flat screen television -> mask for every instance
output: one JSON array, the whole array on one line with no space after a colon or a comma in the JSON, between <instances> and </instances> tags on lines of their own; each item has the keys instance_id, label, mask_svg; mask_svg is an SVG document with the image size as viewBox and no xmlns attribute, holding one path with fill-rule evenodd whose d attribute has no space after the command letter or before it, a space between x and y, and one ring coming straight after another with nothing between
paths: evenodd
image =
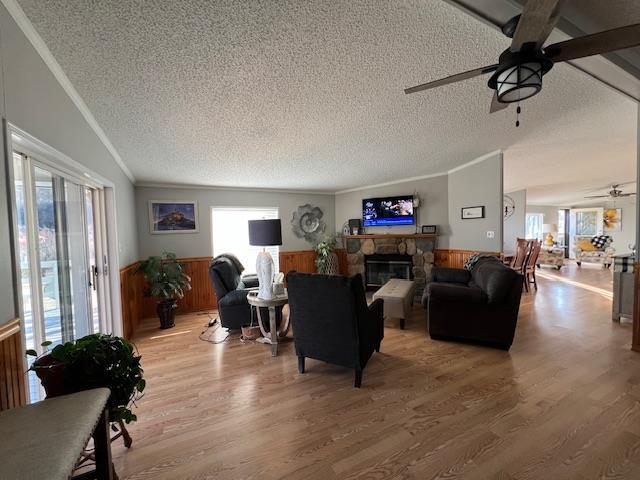
<instances>
[{"instance_id":1,"label":"flat screen television","mask_svg":"<svg viewBox=\"0 0 640 480\"><path fill-rule=\"evenodd\" d=\"M362 203L363 207L363 224L365 227L372 226L384 226L413 225L415 221L413 209L413 195L405 195L403 196L398 196L377 198L363 199Z\"/></svg>"}]
</instances>

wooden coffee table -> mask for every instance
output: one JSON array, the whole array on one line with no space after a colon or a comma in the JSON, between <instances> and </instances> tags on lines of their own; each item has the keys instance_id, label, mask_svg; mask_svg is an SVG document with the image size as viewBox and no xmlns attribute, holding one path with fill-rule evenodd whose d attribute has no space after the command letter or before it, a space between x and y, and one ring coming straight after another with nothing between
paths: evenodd
<instances>
[{"instance_id":1,"label":"wooden coffee table","mask_svg":"<svg viewBox=\"0 0 640 480\"><path fill-rule=\"evenodd\" d=\"M263 342L271 344L272 348L272 356L277 356L279 339L286 337L290 326L289 318L281 322L280 330L277 329L277 324L276 320L277 314L277 310L281 311L284 305L288 303L288 297L286 292L269 300L258 298L258 291L251 291L247 296L247 300L249 304L257 308L258 320L259 326L264 339ZM261 306L269 309L269 333L265 328L265 321L268 319L263 319L260 310Z\"/></svg>"}]
</instances>

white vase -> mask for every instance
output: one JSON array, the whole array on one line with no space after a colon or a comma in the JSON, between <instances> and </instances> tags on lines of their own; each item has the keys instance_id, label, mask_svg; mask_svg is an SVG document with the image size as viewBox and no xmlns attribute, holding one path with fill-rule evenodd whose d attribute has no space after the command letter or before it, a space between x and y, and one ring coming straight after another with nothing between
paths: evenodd
<instances>
[{"instance_id":1,"label":"white vase","mask_svg":"<svg viewBox=\"0 0 640 480\"><path fill-rule=\"evenodd\" d=\"M259 283L258 298L268 300L274 299L273 291L274 263L270 253L266 251L263 251L258 254L256 262L256 271Z\"/></svg>"}]
</instances>

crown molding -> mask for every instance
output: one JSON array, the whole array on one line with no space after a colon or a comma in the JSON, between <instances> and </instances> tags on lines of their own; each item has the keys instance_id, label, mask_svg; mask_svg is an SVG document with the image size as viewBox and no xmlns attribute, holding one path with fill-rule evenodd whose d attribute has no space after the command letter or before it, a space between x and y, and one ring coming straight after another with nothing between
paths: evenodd
<instances>
[{"instance_id":1,"label":"crown molding","mask_svg":"<svg viewBox=\"0 0 640 480\"><path fill-rule=\"evenodd\" d=\"M104 145L122 170L132 183L135 183L135 178L130 170L125 164L117 151L97 121L80 95L70 81L57 61L16 0L0 0L23 33L32 45L56 79L78 109L88 124Z\"/></svg>"},{"instance_id":2,"label":"crown molding","mask_svg":"<svg viewBox=\"0 0 640 480\"><path fill-rule=\"evenodd\" d=\"M449 170L436 173L418 176L408 177L392 181L375 184L337 191L334 193L337 195L359 191L404 183L414 181L444 176L448 176L448 175L476 164L494 156L503 153L502 150L496 150L491 152L459 166Z\"/></svg>"},{"instance_id":3,"label":"crown molding","mask_svg":"<svg viewBox=\"0 0 640 480\"><path fill-rule=\"evenodd\" d=\"M294 189L280 189L262 188L240 187L213 186L205 185L183 184L158 183L152 182L136 182L135 184L136 188L155 188L178 189L212 190L227 191L236 191L262 193L277 193L296 194L319 195L325 195L332 196L336 194L331 191L298 190Z\"/></svg>"}]
</instances>

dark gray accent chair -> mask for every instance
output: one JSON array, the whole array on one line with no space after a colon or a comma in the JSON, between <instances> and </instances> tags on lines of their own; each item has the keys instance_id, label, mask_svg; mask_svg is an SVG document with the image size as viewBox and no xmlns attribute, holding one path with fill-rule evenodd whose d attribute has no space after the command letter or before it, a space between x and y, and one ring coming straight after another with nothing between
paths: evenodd
<instances>
[{"instance_id":1,"label":"dark gray accent chair","mask_svg":"<svg viewBox=\"0 0 640 480\"><path fill-rule=\"evenodd\" d=\"M496 257L483 257L477 261L471 270L435 267L432 272L432 281L425 290L422 301L428 312L428 331L431 339L456 340L477 343L508 350L513 342L518 316L523 284L523 276L501 263Z\"/></svg>"},{"instance_id":2,"label":"dark gray accent chair","mask_svg":"<svg viewBox=\"0 0 640 480\"><path fill-rule=\"evenodd\" d=\"M374 350L378 352L384 335L383 312L383 303L380 298L367 306L362 276L358 275L350 277L291 272L287 275L288 297L293 334L300 373L305 373L305 358L311 358L354 369L355 373L355 387L361 387L362 372Z\"/></svg>"},{"instance_id":3,"label":"dark gray accent chair","mask_svg":"<svg viewBox=\"0 0 640 480\"><path fill-rule=\"evenodd\" d=\"M251 309L247 300L249 289L258 287L258 277L254 275L241 276L244 267L233 254L223 254L214 258L209 267L209 275L216 294L220 320L223 327L235 330L251 323Z\"/></svg>"}]
</instances>

